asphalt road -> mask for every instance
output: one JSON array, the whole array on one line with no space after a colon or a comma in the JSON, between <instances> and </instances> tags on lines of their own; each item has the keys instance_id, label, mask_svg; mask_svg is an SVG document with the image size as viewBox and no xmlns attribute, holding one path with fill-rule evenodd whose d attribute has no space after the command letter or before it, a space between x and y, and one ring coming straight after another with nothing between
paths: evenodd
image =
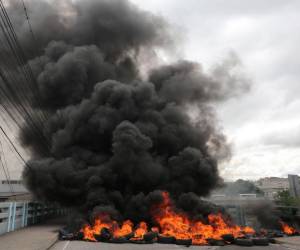
<instances>
[{"instance_id":1,"label":"asphalt road","mask_svg":"<svg viewBox=\"0 0 300 250\"><path fill-rule=\"evenodd\" d=\"M139 244L120 244L98 243L94 243L75 241L59 241L49 250L187 250L185 249L194 250L239 250L243 249L256 250L298 250L295 248L291 248L276 244L265 247L256 247L258 246L250 247L228 246L223 247L209 246L192 246L188 248L184 246L161 244L137 245Z\"/></svg>"}]
</instances>

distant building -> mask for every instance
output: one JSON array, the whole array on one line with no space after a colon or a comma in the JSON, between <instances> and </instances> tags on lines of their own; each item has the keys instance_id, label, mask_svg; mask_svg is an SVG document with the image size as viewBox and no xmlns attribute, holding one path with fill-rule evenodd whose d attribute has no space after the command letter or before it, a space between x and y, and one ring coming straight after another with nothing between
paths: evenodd
<instances>
[{"instance_id":1,"label":"distant building","mask_svg":"<svg viewBox=\"0 0 300 250\"><path fill-rule=\"evenodd\" d=\"M29 196L29 192L24 186L20 180L9 180L11 181L4 180L0 180L0 201L3 201L13 199L28 199L30 195Z\"/></svg>"},{"instance_id":2,"label":"distant building","mask_svg":"<svg viewBox=\"0 0 300 250\"><path fill-rule=\"evenodd\" d=\"M226 183L225 188L221 188L217 189L208 197L205 199L217 205L224 207L231 216L234 222L240 225L246 226L250 226L257 229L262 228L258 218L253 211L258 204L267 204L265 205L271 204L274 199L276 194L281 191L292 190L293 195L300 197L300 177L295 175L288 178L268 177L262 178L254 182L255 187L263 192L263 194L254 189L249 186L249 182L243 181L238 183L242 186L236 185L232 185L232 183ZM276 212L280 212L281 211L278 205ZM226 190L226 186L231 188ZM245 190L249 192L241 192Z\"/></svg>"},{"instance_id":3,"label":"distant building","mask_svg":"<svg viewBox=\"0 0 300 250\"><path fill-rule=\"evenodd\" d=\"M288 175L288 179L290 188L289 191L290 189L290 194L294 197L300 198L300 177L297 175Z\"/></svg>"},{"instance_id":4,"label":"distant building","mask_svg":"<svg viewBox=\"0 0 300 250\"><path fill-rule=\"evenodd\" d=\"M290 186L288 178L270 177L264 177L266 178L262 178L255 182L255 184L259 189L263 191L265 197L272 200L278 192L286 190L289 190Z\"/></svg>"},{"instance_id":5,"label":"distant building","mask_svg":"<svg viewBox=\"0 0 300 250\"><path fill-rule=\"evenodd\" d=\"M237 197L235 194L235 196L216 194L212 194L211 196L206 199L207 200L214 203L218 205L242 205L252 203L250 202L255 202L265 200L265 197L257 196L257 194L239 194Z\"/></svg>"},{"instance_id":6,"label":"distant building","mask_svg":"<svg viewBox=\"0 0 300 250\"><path fill-rule=\"evenodd\" d=\"M215 204L223 207L227 209L226 210L230 215L234 222L240 225L245 226L249 226L254 227L256 223L254 222L257 220L256 217L248 213L247 214L247 209L256 205L261 202L265 201L265 197L258 196L257 194L242 194L230 196L231 195L217 194L213 194L207 199L205 199Z\"/></svg>"}]
</instances>

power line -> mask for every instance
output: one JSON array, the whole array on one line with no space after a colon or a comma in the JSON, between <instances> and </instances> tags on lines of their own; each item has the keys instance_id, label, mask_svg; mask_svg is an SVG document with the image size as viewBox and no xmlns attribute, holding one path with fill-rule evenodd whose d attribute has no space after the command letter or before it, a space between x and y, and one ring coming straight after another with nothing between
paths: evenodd
<instances>
[{"instance_id":1,"label":"power line","mask_svg":"<svg viewBox=\"0 0 300 250\"><path fill-rule=\"evenodd\" d=\"M17 38L17 36L14 29L6 10L4 5L3 4L2 0L0 2L1 13L2 11L1 17L0 15L2 22L1 27L9 47L12 52L14 57L15 57L18 67L20 68L25 79L25 83L29 83L28 87L32 88L31 89L31 92L34 93L34 97L38 100L36 101L41 107L41 103L39 99L38 88L33 72L30 66L27 62L25 54ZM46 114L45 117L43 118L46 118Z\"/></svg>"},{"instance_id":2,"label":"power line","mask_svg":"<svg viewBox=\"0 0 300 250\"><path fill-rule=\"evenodd\" d=\"M32 129L32 130L40 140L43 145L48 149L47 140L44 136L43 133L36 124L31 115L26 108L25 108L13 89L12 88L10 84L0 68L0 76L5 84L7 90L6 90L0 86L0 88L3 92L12 106L19 112L24 119L24 120ZM13 117L13 116L9 110L7 110L11 117ZM22 125L20 125L21 127L22 129ZM13 98L13 100L10 99Z\"/></svg>"},{"instance_id":3,"label":"power line","mask_svg":"<svg viewBox=\"0 0 300 250\"><path fill-rule=\"evenodd\" d=\"M32 27L29 14L28 13L26 5L24 0L22 0L22 3L25 15L29 28L29 30L31 34L33 40L36 45L37 45L37 40L32 28Z\"/></svg>"},{"instance_id":4,"label":"power line","mask_svg":"<svg viewBox=\"0 0 300 250\"><path fill-rule=\"evenodd\" d=\"M0 27L3 33L6 42L2 43L4 46L7 45L8 50L10 50L12 54L10 58L15 59L16 65L9 61L9 60L0 67L0 76L5 86L0 86L1 96L5 97L2 105L8 114L21 129L23 125L19 122L17 117L22 117L23 121L27 125L39 140L42 145L44 145L46 154L49 154L50 146L48 140L43 133L42 129L46 120L48 119L48 115L42 110L33 110L31 101L31 97L35 98L37 103L41 108L41 103L37 83L32 70L28 63L23 50L18 40L12 24L4 6L2 0L0 0ZM26 6L24 1L22 0L23 7L30 31L35 42L36 40L32 28ZM21 70L19 72L24 79L22 82L10 69L16 68ZM3 103L7 101L7 105Z\"/></svg>"},{"instance_id":5,"label":"power line","mask_svg":"<svg viewBox=\"0 0 300 250\"><path fill-rule=\"evenodd\" d=\"M11 183L11 180L8 167L5 158L3 146L1 140L0 141L0 149L1 147L0 158L1 164L4 174L5 177L10 189L12 195L15 199L15 193Z\"/></svg>"},{"instance_id":6,"label":"power line","mask_svg":"<svg viewBox=\"0 0 300 250\"><path fill-rule=\"evenodd\" d=\"M38 42L34 33L33 30L29 14L28 15L28 11L24 0L22 0L22 3L26 19L28 24L29 30L30 34L31 32L32 39L37 49L39 47L38 44ZM41 61L40 58L37 53L38 59L41 65ZM47 113L45 113L45 117L48 118L49 118ZM32 69L31 72L33 72ZM30 65L29 66L30 68ZM34 79L35 81L35 78Z\"/></svg>"},{"instance_id":7,"label":"power line","mask_svg":"<svg viewBox=\"0 0 300 250\"><path fill-rule=\"evenodd\" d=\"M28 81L29 84L33 87L32 90L34 94L35 92L35 97L39 99L39 96L37 90L38 90L38 86L32 70L30 65L27 62L27 60L24 52L19 42L13 26L8 15L5 7L3 4L2 0L0 2L0 6L2 14L1 17L4 27L6 31L7 35L6 37L19 65L24 72L23 72L25 77ZM23 6L25 6L25 15L27 20L28 20L30 31L32 35L35 42L36 42L36 40L33 32L28 13L26 7L24 0L23 2ZM38 101L36 102L40 104L40 100L36 100Z\"/></svg>"},{"instance_id":8,"label":"power line","mask_svg":"<svg viewBox=\"0 0 300 250\"><path fill-rule=\"evenodd\" d=\"M2 126L0 126L0 129L3 134L8 141L11 146L12 146L14 150L26 166L27 165L28 165L26 161L19 151L18 150L10 138L4 130Z\"/></svg>"}]
</instances>

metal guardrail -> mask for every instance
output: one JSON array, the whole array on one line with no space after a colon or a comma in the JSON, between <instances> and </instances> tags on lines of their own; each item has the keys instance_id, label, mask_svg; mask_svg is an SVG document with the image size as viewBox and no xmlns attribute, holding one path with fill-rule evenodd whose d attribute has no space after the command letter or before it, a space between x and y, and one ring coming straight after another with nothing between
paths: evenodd
<instances>
[{"instance_id":1,"label":"metal guardrail","mask_svg":"<svg viewBox=\"0 0 300 250\"><path fill-rule=\"evenodd\" d=\"M0 202L0 235L9 232L14 231L21 228L38 223L48 218L65 214L66 210L61 208L57 208L57 206L53 205L46 205L34 202Z\"/></svg>"}]
</instances>

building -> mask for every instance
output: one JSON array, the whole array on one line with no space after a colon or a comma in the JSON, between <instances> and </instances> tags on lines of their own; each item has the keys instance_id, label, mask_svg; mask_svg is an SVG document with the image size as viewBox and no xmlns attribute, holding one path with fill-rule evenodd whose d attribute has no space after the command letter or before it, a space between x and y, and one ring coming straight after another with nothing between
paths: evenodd
<instances>
[{"instance_id":1,"label":"building","mask_svg":"<svg viewBox=\"0 0 300 250\"><path fill-rule=\"evenodd\" d=\"M276 194L281 191L288 190L289 190L290 186L288 178L270 177L264 177L266 178L262 178L255 182L256 187L257 187L263 192L265 197L269 199L273 200Z\"/></svg>"},{"instance_id":2,"label":"building","mask_svg":"<svg viewBox=\"0 0 300 250\"><path fill-rule=\"evenodd\" d=\"M291 196L298 198L300 198L300 177L297 175L288 175L288 178L290 189L289 189Z\"/></svg>"},{"instance_id":3,"label":"building","mask_svg":"<svg viewBox=\"0 0 300 250\"><path fill-rule=\"evenodd\" d=\"M271 207L273 208L273 200L278 192L292 189L294 196L300 195L300 177L295 175L288 178L269 177L261 178L253 184L264 193L263 194L248 186L247 182L240 182L240 184L245 185L245 188L239 188L239 186L229 185L232 188L227 190L223 188L215 190L207 200L217 205L225 208L235 223L245 226L250 226L256 229L262 228L261 222L262 223L257 215L257 209L261 209L265 208L271 213L273 212L279 214L283 211L281 206L275 206L274 211L269 211ZM291 208L284 207L285 214L288 208L288 213L293 214L294 218L300 218L297 214L299 210L294 207L289 207ZM232 192L233 187L239 191L237 192ZM248 192L241 193L241 190L246 190L248 188Z\"/></svg>"},{"instance_id":4,"label":"building","mask_svg":"<svg viewBox=\"0 0 300 250\"><path fill-rule=\"evenodd\" d=\"M256 216L248 212L248 209L252 207L257 205L257 204L265 201L265 197L259 196L256 194L251 193L249 194L242 194L230 196L231 195L214 194L210 196L207 200L219 206L226 208L226 210L230 215L234 223L244 226L250 226L256 228L257 228L256 224L258 224Z\"/></svg>"},{"instance_id":5,"label":"building","mask_svg":"<svg viewBox=\"0 0 300 250\"><path fill-rule=\"evenodd\" d=\"M27 200L30 198L30 194L29 192L24 186L20 180L9 180L11 181L4 180L0 180L0 201L4 201L13 199L22 200Z\"/></svg>"}]
</instances>

